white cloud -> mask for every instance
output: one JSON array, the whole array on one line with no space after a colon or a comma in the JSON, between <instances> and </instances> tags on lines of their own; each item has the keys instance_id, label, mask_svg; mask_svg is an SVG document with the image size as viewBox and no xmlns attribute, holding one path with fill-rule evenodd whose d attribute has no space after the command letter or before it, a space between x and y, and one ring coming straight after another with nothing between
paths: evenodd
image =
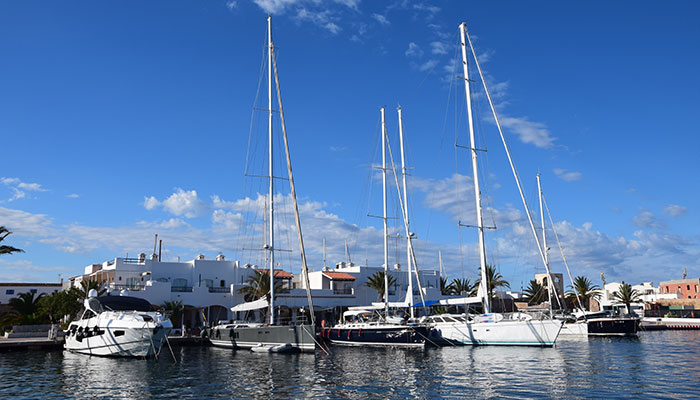
<instances>
[{"instance_id":1,"label":"white cloud","mask_svg":"<svg viewBox=\"0 0 700 400\"><path fill-rule=\"evenodd\" d=\"M230 0L226 2L226 7L230 10L236 9L238 6L238 4L236 0Z\"/></svg>"},{"instance_id":2,"label":"white cloud","mask_svg":"<svg viewBox=\"0 0 700 400\"><path fill-rule=\"evenodd\" d=\"M665 229L667 228L666 224L662 221L658 221L655 215L648 210L640 209L638 215L633 218L633 223L637 226L641 228L648 229Z\"/></svg>"},{"instance_id":3,"label":"white cloud","mask_svg":"<svg viewBox=\"0 0 700 400\"><path fill-rule=\"evenodd\" d=\"M302 2L299 0L254 0L254 3L260 7L265 12L272 15L277 14L281 14L285 11L287 7Z\"/></svg>"},{"instance_id":4,"label":"white cloud","mask_svg":"<svg viewBox=\"0 0 700 400\"><path fill-rule=\"evenodd\" d=\"M418 3L413 5L413 9L427 12L430 14L434 14L440 11L441 9L440 7L434 6L428 4L422 3Z\"/></svg>"},{"instance_id":5,"label":"white cloud","mask_svg":"<svg viewBox=\"0 0 700 400\"><path fill-rule=\"evenodd\" d=\"M570 182L580 180L582 177L582 172L568 171L564 169L556 168L553 171L557 177L565 181Z\"/></svg>"},{"instance_id":6,"label":"white cloud","mask_svg":"<svg viewBox=\"0 0 700 400\"><path fill-rule=\"evenodd\" d=\"M431 70L438 64L438 60L436 59L431 59L417 66L418 70L423 72L426 71Z\"/></svg>"},{"instance_id":7,"label":"white cloud","mask_svg":"<svg viewBox=\"0 0 700 400\"><path fill-rule=\"evenodd\" d=\"M679 205L669 204L663 210L664 214L668 215L672 217L682 216L683 215L687 212L688 208L684 206Z\"/></svg>"},{"instance_id":8,"label":"white cloud","mask_svg":"<svg viewBox=\"0 0 700 400\"><path fill-rule=\"evenodd\" d=\"M49 190L44 188L40 184L36 183L30 183L22 182L19 178L15 178L1 177L0 182L1 183L9 187L9 188L13 194L11 198L7 201L12 201L28 197L26 192L45 192Z\"/></svg>"},{"instance_id":9,"label":"white cloud","mask_svg":"<svg viewBox=\"0 0 700 400\"><path fill-rule=\"evenodd\" d=\"M414 43L415 42L410 42L408 46L408 48L405 52L405 56L408 57L420 57L423 55L423 51L418 44Z\"/></svg>"},{"instance_id":10,"label":"white cloud","mask_svg":"<svg viewBox=\"0 0 700 400\"><path fill-rule=\"evenodd\" d=\"M383 25L390 25L390 23L384 15L374 13L370 16L374 19Z\"/></svg>"},{"instance_id":11,"label":"white cloud","mask_svg":"<svg viewBox=\"0 0 700 400\"><path fill-rule=\"evenodd\" d=\"M435 42L431 42L431 50L432 54L439 55L444 55L448 53L449 46L446 44L442 42L434 41Z\"/></svg>"},{"instance_id":12,"label":"white cloud","mask_svg":"<svg viewBox=\"0 0 700 400\"><path fill-rule=\"evenodd\" d=\"M76 198L79 198L80 196L79 194L71 193L73 194L69 194L65 197L74 199Z\"/></svg>"},{"instance_id":13,"label":"white cloud","mask_svg":"<svg viewBox=\"0 0 700 400\"><path fill-rule=\"evenodd\" d=\"M299 21L306 21L311 22L316 25L329 31L334 34L338 33L342 30L332 19L332 14L330 10L315 11L304 8L299 8L295 17Z\"/></svg>"},{"instance_id":14,"label":"white cloud","mask_svg":"<svg viewBox=\"0 0 700 400\"><path fill-rule=\"evenodd\" d=\"M517 134L519 138L522 142L532 144L538 147L545 148L551 148L556 138L552 137L549 131L544 123L531 121L526 117L515 118L513 117L501 117L500 121L502 125Z\"/></svg>"},{"instance_id":15,"label":"white cloud","mask_svg":"<svg viewBox=\"0 0 700 400\"><path fill-rule=\"evenodd\" d=\"M148 211L160 206L166 211L177 216L184 216L188 218L193 218L200 215L209 208L207 204L198 199L196 190L185 191L180 188L176 188L176 192L161 202L154 197L155 196L145 197L143 205Z\"/></svg>"}]
</instances>

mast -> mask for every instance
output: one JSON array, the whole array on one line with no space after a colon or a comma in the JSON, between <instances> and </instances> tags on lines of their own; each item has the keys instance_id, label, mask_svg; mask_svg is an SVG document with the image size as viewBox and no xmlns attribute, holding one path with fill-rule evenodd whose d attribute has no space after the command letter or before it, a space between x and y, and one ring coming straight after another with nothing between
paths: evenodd
<instances>
[{"instance_id":1,"label":"mast","mask_svg":"<svg viewBox=\"0 0 700 400\"><path fill-rule=\"evenodd\" d=\"M439 263L440 277L443 278L444 274L442 258L441 251L440 249L438 252Z\"/></svg>"},{"instance_id":2,"label":"mast","mask_svg":"<svg viewBox=\"0 0 700 400\"><path fill-rule=\"evenodd\" d=\"M344 242L345 258L345 263L348 264L349 262L349 253L348 249L347 240L346 238Z\"/></svg>"},{"instance_id":3,"label":"mast","mask_svg":"<svg viewBox=\"0 0 700 400\"><path fill-rule=\"evenodd\" d=\"M405 217L408 234L406 238L407 242L406 252L407 250L407 267L408 281L407 294L409 302L408 304L410 308L410 317L414 319L413 296L412 277L411 242L408 214L407 191L407 183L404 150L403 123L402 125L402 110L400 106L397 108L399 123L399 132L401 161L402 175L403 191L403 203L406 213Z\"/></svg>"},{"instance_id":4,"label":"mast","mask_svg":"<svg viewBox=\"0 0 700 400\"><path fill-rule=\"evenodd\" d=\"M289 148L286 126L281 97L281 92L277 70L276 61L274 55L274 48L270 41L270 51L272 55L272 61L274 69L274 73L280 118L287 165L288 176L290 184L290 190L293 201L293 207L299 247L302 264L302 274L304 281L310 313L310 321L312 326L315 326L315 318L309 279L309 273L301 225L295 186L291 162L291 156ZM324 248L325 246L325 237L324 239Z\"/></svg>"},{"instance_id":5,"label":"mast","mask_svg":"<svg viewBox=\"0 0 700 400\"><path fill-rule=\"evenodd\" d=\"M323 265L325 269L327 266L327 262L326 245L326 239L324 236L323 241L323 260L324 264Z\"/></svg>"},{"instance_id":6,"label":"mast","mask_svg":"<svg viewBox=\"0 0 700 400\"><path fill-rule=\"evenodd\" d=\"M386 171L386 135L385 110L382 106L380 110L381 117L382 137L382 171L383 193L383 238L384 260L384 301L385 305L384 309L385 313L385 319L388 315L388 298L389 294L388 281L388 233L387 210L387 193L386 186L387 182Z\"/></svg>"},{"instance_id":7,"label":"mast","mask_svg":"<svg viewBox=\"0 0 700 400\"><path fill-rule=\"evenodd\" d=\"M272 60L273 44L271 36L271 16L268 16L267 23L268 21L268 142L268 168L269 190L269 236L268 240L269 262L270 295L269 308L269 323L273 326L275 321L274 312L274 207L273 192L274 188L273 177L273 126L272 97Z\"/></svg>"},{"instance_id":8,"label":"mast","mask_svg":"<svg viewBox=\"0 0 700 400\"><path fill-rule=\"evenodd\" d=\"M543 204L540 174L538 173L536 177L537 181L541 222L542 234L542 243L544 251L544 261L546 265L549 265L549 261L547 245L546 236L546 228L545 224ZM553 283L551 281L551 276L548 275L547 280L548 284L547 287L548 299L549 303L550 315L553 315L552 292Z\"/></svg>"},{"instance_id":9,"label":"mast","mask_svg":"<svg viewBox=\"0 0 700 400\"><path fill-rule=\"evenodd\" d=\"M466 27L466 22L459 25L461 40L461 48L467 108L467 112L470 140L475 197L477 220L477 225L479 241L480 259L481 285L483 299L484 313L490 313L490 299L486 271L486 254L484 232L481 203L481 195L479 183L477 155L473 122L470 87L470 83L468 69L466 41L465 35Z\"/></svg>"},{"instance_id":10,"label":"mast","mask_svg":"<svg viewBox=\"0 0 700 400\"><path fill-rule=\"evenodd\" d=\"M469 42L471 50L488 101L505 151L522 201L536 244L547 273L549 279L551 282L551 275L549 266L545 260L544 252L534 226L534 222L525 198L521 183L507 144L504 133L489 91L485 81L483 72L478 61L475 50L467 32L467 38ZM462 22L462 38L464 39L464 34L466 30L466 24ZM463 51L465 51L464 42L463 39Z\"/></svg>"}]
</instances>

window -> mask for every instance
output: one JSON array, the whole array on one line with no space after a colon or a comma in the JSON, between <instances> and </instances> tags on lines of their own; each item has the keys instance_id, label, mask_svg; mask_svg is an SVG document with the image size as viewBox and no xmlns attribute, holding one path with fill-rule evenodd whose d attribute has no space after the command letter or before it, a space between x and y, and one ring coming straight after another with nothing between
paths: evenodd
<instances>
[{"instance_id":1,"label":"window","mask_svg":"<svg viewBox=\"0 0 700 400\"><path fill-rule=\"evenodd\" d=\"M203 279L201 280L202 286L209 287L213 287L213 280L211 279Z\"/></svg>"},{"instance_id":2,"label":"window","mask_svg":"<svg viewBox=\"0 0 700 400\"><path fill-rule=\"evenodd\" d=\"M6 291L6 295L13 295L14 293L14 289L7 289Z\"/></svg>"},{"instance_id":3,"label":"window","mask_svg":"<svg viewBox=\"0 0 700 400\"><path fill-rule=\"evenodd\" d=\"M35 294L37 293L37 289L30 289L30 293Z\"/></svg>"},{"instance_id":4,"label":"window","mask_svg":"<svg viewBox=\"0 0 700 400\"><path fill-rule=\"evenodd\" d=\"M690 291L690 285L687 285L687 290Z\"/></svg>"},{"instance_id":5,"label":"window","mask_svg":"<svg viewBox=\"0 0 700 400\"><path fill-rule=\"evenodd\" d=\"M221 280L220 283L220 287L223 288L225 287L225 280Z\"/></svg>"},{"instance_id":6,"label":"window","mask_svg":"<svg viewBox=\"0 0 700 400\"><path fill-rule=\"evenodd\" d=\"M187 285L187 279L177 278L172 281L172 287L186 287Z\"/></svg>"}]
</instances>

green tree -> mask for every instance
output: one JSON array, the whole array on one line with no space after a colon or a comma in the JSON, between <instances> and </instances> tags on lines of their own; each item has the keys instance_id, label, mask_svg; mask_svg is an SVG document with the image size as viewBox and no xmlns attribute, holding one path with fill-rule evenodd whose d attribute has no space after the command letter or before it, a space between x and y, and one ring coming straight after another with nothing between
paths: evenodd
<instances>
[{"instance_id":1,"label":"green tree","mask_svg":"<svg viewBox=\"0 0 700 400\"><path fill-rule=\"evenodd\" d=\"M468 278L463 279L453 279L449 286L450 292L452 295L461 296L463 295L470 296L474 294L474 286Z\"/></svg>"},{"instance_id":2,"label":"green tree","mask_svg":"<svg viewBox=\"0 0 700 400\"><path fill-rule=\"evenodd\" d=\"M486 267L487 291L490 298L493 299L495 290L503 287L510 288L510 284L505 280L499 272L497 272L493 266L487 264ZM478 288L481 284L481 276L475 281L475 287Z\"/></svg>"},{"instance_id":3,"label":"green tree","mask_svg":"<svg viewBox=\"0 0 700 400\"><path fill-rule=\"evenodd\" d=\"M58 323L66 316L68 316L67 320L70 321L81 310L82 306L81 299L77 298L74 292L68 291L54 291L51 295L45 296L39 299L39 312L47 317L52 324Z\"/></svg>"},{"instance_id":4,"label":"green tree","mask_svg":"<svg viewBox=\"0 0 700 400\"><path fill-rule=\"evenodd\" d=\"M98 296L104 295L107 291L107 289L102 287L96 280L82 280L79 287L70 288L76 298L81 301L84 299L88 298L89 291L94 288L97 292Z\"/></svg>"},{"instance_id":5,"label":"green tree","mask_svg":"<svg viewBox=\"0 0 700 400\"><path fill-rule=\"evenodd\" d=\"M180 318L182 315L184 308L181 299L177 301L165 301L161 306L166 314L169 315L173 326L178 327L182 325Z\"/></svg>"},{"instance_id":6,"label":"green tree","mask_svg":"<svg viewBox=\"0 0 700 400\"><path fill-rule=\"evenodd\" d=\"M243 294L246 301L253 301L269 294L270 290L270 280L268 272L264 270L253 270L254 274L248 277L246 285L238 290L238 293ZM275 278L274 288L276 293L285 292L284 283L280 278Z\"/></svg>"},{"instance_id":7,"label":"green tree","mask_svg":"<svg viewBox=\"0 0 700 400\"><path fill-rule=\"evenodd\" d=\"M368 278L368 280L365 285L377 291L380 301L384 299L385 289L385 285L384 278L385 274L383 270L380 270ZM387 277L388 281L388 286L391 287L397 281L390 273Z\"/></svg>"},{"instance_id":8,"label":"green tree","mask_svg":"<svg viewBox=\"0 0 700 400\"><path fill-rule=\"evenodd\" d=\"M528 286L523 293L528 302L534 304L540 304L548 299L548 290L546 287L535 280L530 280Z\"/></svg>"},{"instance_id":9,"label":"green tree","mask_svg":"<svg viewBox=\"0 0 700 400\"><path fill-rule=\"evenodd\" d=\"M440 290L442 295L447 295L451 294L451 289L449 284L447 278L441 276L439 281L440 285Z\"/></svg>"},{"instance_id":10,"label":"green tree","mask_svg":"<svg viewBox=\"0 0 700 400\"><path fill-rule=\"evenodd\" d=\"M15 297L10 299L8 303L12 308L15 313L19 316L18 323L23 324L34 324L43 322L45 320L39 312L39 300L46 295L43 293L35 297L36 293L28 292L26 293L20 293Z\"/></svg>"},{"instance_id":11,"label":"green tree","mask_svg":"<svg viewBox=\"0 0 700 400\"><path fill-rule=\"evenodd\" d=\"M612 296L616 303L625 305L627 314L631 314L631 303L635 303L641 301L639 293L628 284L623 281L620 286L618 291L613 292Z\"/></svg>"},{"instance_id":12,"label":"green tree","mask_svg":"<svg viewBox=\"0 0 700 400\"><path fill-rule=\"evenodd\" d=\"M576 297L577 292L578 296L583 304L579 304L579 307L588 311L590 299L598 299L601 295L601 291L599 287L591 282L591 280L584 276L575 277L572 285L570 285L571 291L567 293L566 297L575 303L579 303Z\"/></svg>"},{"instance_id":13,"label":"green tree","mask_svg":"<svg viewBox=\"0 0 700 400\"><path fill-rule=\"evenodd\" d=\"M0 255L5 254L9 254L19 252L24 252L24 250L7 245L0 245ZM2 242L5 238L11 234L13 233L4 226L0 226L0 242Z\"/></svg>"}]
</instances>

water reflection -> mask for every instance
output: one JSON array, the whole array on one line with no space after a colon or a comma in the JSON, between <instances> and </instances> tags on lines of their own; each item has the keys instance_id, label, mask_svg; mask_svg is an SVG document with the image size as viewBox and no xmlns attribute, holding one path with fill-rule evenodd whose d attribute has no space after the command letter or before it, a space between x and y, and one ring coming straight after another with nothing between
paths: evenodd
<instances>
[{"instance_id":1,"label":"water reflection","mask_svg":"<svg viewBox=\"0 0 700 400\"><path fill-rule=\"evenodd\" d=\"M223 398L240 397L267 398L539 398L639 398L672 394L679 397L696 397L700 368L700 332L645 332L637 339L568 339L559 341L555 348L475 347L432 348L424 350L332 347L330 355L318 350L315 354L273 354L205 347L175 348L178 364L167 355L158 360L145 360L93 357L65 352L42 352L0 353L0 398L140 398L149 399L172 398Z\"/></svg>"}]
</instances>

